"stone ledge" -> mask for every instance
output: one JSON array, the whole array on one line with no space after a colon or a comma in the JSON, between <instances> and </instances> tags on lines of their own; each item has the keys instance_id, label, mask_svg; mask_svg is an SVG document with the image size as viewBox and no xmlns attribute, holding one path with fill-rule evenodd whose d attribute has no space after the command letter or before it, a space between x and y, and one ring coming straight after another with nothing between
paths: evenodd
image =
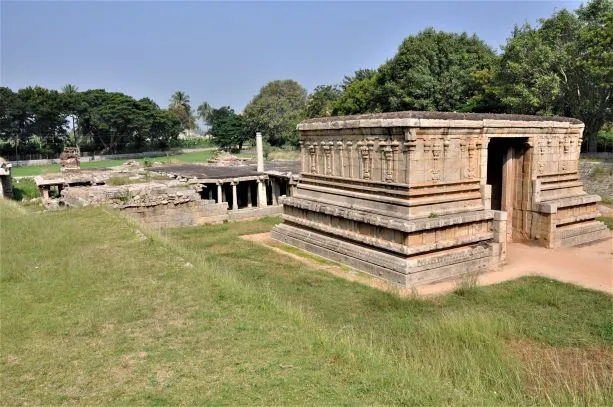
<instances>
[{"instance_id":1,"label":"stone ledge","mask_svg":"<svg viewBox=\"0 0 613 407\"><path fill-rule=\"evenodd\" d=\"M358 245L338 240L318 233L310 232L284 224L273 227L270 237L284 243L349 266L403 287L407 287L439 281L465 273L468 269L476 272L488 268L495 268L499 265L496 256L495 244L486 244L487 247L478 245L450 250L446 253L436 256L416 260L411 263L404 259Z\"/></svg>"},{"instance_id":2,"label":"stone ledge","mask_svg":"<svg viewBox=\"0 0 613 407\"><path fill-rule=\"evenodd\" d=\"M593 203L597 203L601 201L600 196L596 195L582 195L580 196L565 198L542 202L536 205L537 207L536 211L551 214L556 213L559 208L569 207L588 204Z\"/></svg>"},{"instance_id":3,"label":"stone ledge","mask_svg":"<svg viewBox=\"0 0 613 407\"><path fill-rule=\"evenodd\" d=\"M320 223L288 215L283 215L283 219L288 222L323 232L324 233L337 236L343 239L355 241L360 243L409 256L427 252L439 251L445 249L490 240L494 237L493 232L482 233L452 240L443 240L428 244L423 244L413 247L382 239L365 235L351 231L337 228Z\"/></svg>"},{"instance_id":4,"label":"stone ledge","mask_svg":"<svg viewBox=\"0 0 613 407\"><path fill-rule=\"evenodd\" d=\"M338 206L327 202L302 199L298 197L287 197L282 200L284 205L344 218L369 224L410 233L420 231L461 224L493 219L494 215L493 211L486 210L470 211L449 215L442 216L435 218L425 218L410 220L374 214L370 212L362 211Z\"/></svg>"}]
</instances>

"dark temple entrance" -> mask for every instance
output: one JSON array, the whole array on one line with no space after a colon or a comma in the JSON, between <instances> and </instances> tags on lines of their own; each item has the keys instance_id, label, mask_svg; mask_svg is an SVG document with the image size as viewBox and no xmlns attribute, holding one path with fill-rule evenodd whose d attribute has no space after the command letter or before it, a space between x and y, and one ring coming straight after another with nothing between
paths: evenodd
<instances>
[{"instance_id":1,"label":"dark temple entrance","mask_svg":"<svg viewBox=\"0 0 613 407\"><path fill-rule=\"evenodd\" d=\"M522 208L527 208L521 202L529 198L523 193L527 190L524 183L530 182L530 170L528 162L525 158L527 149L526 144L527 138L520 137L506 138L501 137L497 138L491 138L488 147L487 174L487 184L491 186L491 210L501 210L507 212L507 241L520 240L528 233L527 227L521 219L513 219L524 215Z\"/></svg>"}]
</instances>

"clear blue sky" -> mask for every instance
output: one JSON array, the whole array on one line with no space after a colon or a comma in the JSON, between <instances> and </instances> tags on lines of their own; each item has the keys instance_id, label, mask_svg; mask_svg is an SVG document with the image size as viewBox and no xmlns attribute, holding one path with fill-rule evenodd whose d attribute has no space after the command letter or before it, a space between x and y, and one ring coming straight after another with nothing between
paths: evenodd
<instances>
[{"instance_id":1,"label":"clear blue sky","mask_svg":"<svg viewBox=\"0 0 613 407\"><path fill-rule=\"evenodd\" d=\"M13 2L2 0L0 4L1 40L0 83L13 89L34 85L57 89L70 82L81 89L98 88L123 92L137 98L149 96L162 106L167 106L170 95L176 90L187 91L195 108L203 100L215 107L229 105L239 112L267 81L278 79L294 79L310 91L317 85L339 83L344 76L360 68L375 68L394 55L403 38L430 26L446 31L475 33L498 51L516 24L533 23L539 18L548 17L558 8L576 9L581 3L567 1L391 2L60 2Z\"/></svg>"}]
</instances>

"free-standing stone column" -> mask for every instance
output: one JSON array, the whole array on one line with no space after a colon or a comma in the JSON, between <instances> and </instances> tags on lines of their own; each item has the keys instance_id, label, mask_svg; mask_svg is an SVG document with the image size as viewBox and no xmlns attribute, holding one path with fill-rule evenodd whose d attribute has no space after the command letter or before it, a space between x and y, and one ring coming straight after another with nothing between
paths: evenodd
<instances>
[{"instance_id":1,"label":"free-standing stone column","mask_svg":"<svg viewBox=\"0 0 613 407\"><path fill-rule=\"evenodd\" d=\"M261 132L256 132L256 144L257 166L257 171L259 172L263 172L264 170L264 162L263 151L262 136Z\"/></svg>"},{"instance_id":2,"label":"free-standing stone column","mask_svg":"<svg viewBox=\"0 0 613 407\"><path fill-rule=\"evenodd\" d=\"M266 187L264 183L264 178L259 178L258 180L257 178L258 198L258 207L265 207L267 206Z\"/></svg>"},{"instance_id":3,"label":"free-standing stone column","mask_svg":"<svg viewBox=\"0 0 613 407\"><path fill-rule=\"evenodd\" d=\"M237 186L238 182L239 181L235 180L231 182L232 188L232 210L238 210L237 197Z\"/></svg>"},{"instance_id":4,"label":"free-standing stone column","mask_svg":"<svg viewBox=\"0 0 613 407\"><path fill-rule=\"evenodd\" d=\"M223 202L222 199L222 188L221 183L217 183L217 203L219 203Z\"/></svg>"}]
</instances>

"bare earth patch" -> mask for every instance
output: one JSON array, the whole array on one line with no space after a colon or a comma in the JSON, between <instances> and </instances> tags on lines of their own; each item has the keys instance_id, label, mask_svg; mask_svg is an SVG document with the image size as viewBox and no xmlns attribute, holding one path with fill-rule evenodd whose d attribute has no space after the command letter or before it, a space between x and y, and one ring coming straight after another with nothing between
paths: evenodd
<instances>
[{"instance_id":1,"label":"bare earth patch","mask_svg":"<svg viewBox=\"0 0 613 407\"><path fill-rule=\"evenodd\" d=\"M276 252L286 255L311 267L324 270L349 281L356 281L374 288L395 293L404 298L416 294L425 296L450 292L466 283L467 278L472 279L471 284L482 286L495 284L525 276L540 276L574 284L587 288L613 294L613 240L609 239L581 247L550 249L519 243L508 244L507 264L498 271L484 273L478 276L465 277L412 288L400 288L382 280L304 251L289 247L271 239L269 233L240 236L241 238L267 246Z\"/></svg>"}]
</instances>

